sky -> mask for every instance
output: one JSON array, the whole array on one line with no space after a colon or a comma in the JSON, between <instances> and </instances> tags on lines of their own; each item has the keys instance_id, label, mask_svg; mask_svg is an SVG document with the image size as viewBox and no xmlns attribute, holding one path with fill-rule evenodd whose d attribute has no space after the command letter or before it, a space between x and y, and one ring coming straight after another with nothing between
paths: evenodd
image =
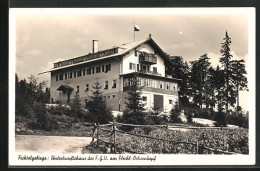
<instances>
[{"instance_id":1,"label":"sky","mask_svg":"<svg viewBox=\"0 0 260 171\"><path fill-rule=\"evenodd\" d=\"M232 42L230 48L234 59L244 59L246 62L246 69L248 69L248 38L249 32L248 23L249 17L244 13L233 13L219 12L211 14L210 11L204 14L202 9L199 13L180 12L170 13L175 9L166 9L171 12L167 13L153 9L146 13L145 10L140 9L136 11L117 13L107 13L102 10L99 12L88 12L84 9L80 12L63 9L61 12L57 9L48 14L45 9L31 10L35 12L30 12L30 9L19 9L21 12L16 14L15 23L15 42L16 50L15 54L16 62L16 71L19 79L27 78L32 74L39 78L39 81L45 80L50 81L50 73L39 75L37 74L46 71L53 67L53 63L58 61L88 54L91 50L92 46L92 39L99 40L99 50L103 50L109 48L134 41L133 23L137 24L140 28L140 32L135 32L135 38L137 42L146 38L151 34L156 43L167 53L174 56L182 56L185 61L189 61L196 60L206 52L211 60L212 64L215 68L219 63L221 45L226 31L231 38Z\"/></svg>"}]
</instances>

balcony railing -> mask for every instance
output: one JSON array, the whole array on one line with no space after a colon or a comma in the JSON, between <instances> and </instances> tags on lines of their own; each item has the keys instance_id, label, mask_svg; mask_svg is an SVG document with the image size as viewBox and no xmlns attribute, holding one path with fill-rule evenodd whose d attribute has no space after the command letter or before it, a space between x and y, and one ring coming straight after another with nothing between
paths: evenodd
<instances>
[{"instance_id":1,"label":"balcony railing","mask_svg":"<svg viewBox=\"0 0 260 171\"><path fill-rule=\"evenodd\" d=\"M140 52L139 57L139 62L145 64L151 64L149 65L153 64L156 64L157 63L157 59L154 54L144 52Z\"/></svg>"},{"instance_id":2,"label":"balcony railing","mask_svg":"<svg viewBox=\"0 0 260 171\"><path fill-rule=\"evenodd\" d=\"M160 74L156 71L157 72L153 71L141 70L137 71L140 73L148 74L152 75L161 76L161 74Z\"/></svg>"}]
</instances>

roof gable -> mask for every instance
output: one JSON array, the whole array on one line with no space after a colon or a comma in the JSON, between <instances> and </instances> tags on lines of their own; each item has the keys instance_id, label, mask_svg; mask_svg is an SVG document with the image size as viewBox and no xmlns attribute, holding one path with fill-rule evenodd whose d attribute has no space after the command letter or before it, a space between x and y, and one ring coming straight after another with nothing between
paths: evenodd
<instances>
[{"instance_id":1,"label":"roof gable","mask_svg":"<svg viewBox=\"0 0 260 171\"><path fill-rule=\"evenodd\" d=\"M96 53L92 54L88 54L91 55L89 59L88 55L78 57L69 59L70 60L66 60L55 63L55 64L62 63L62 62L66 64L54 68L48 71L42 73L50 72L53 71L70 67L87 63L105 59L113 57L120 56L124 55L130 51L135 49L141 45L145 43L147 43L152 46L157 54L159 54L163 59L163 60L169 64L172 64L171 60L169 58L160 47L151 37L151 35L149 35L149 37L145 39L138 42L134 42L125 44L118 46L114 46L112 49L116 49L116 53L111 54L106 56L98 57L94 57ZM101 53L107 51L107 50L111 50L111 48L106 50L105 50L97 52L97 53ZM68 62L71 60L73 60L73 62Z\"/></svg>"},{"instance_id":2,"label":"roof gable","mask_svg":"<svg viewBox=\"0 0 260 171\"><path fill-rule=\"evenodd\" d=\"M129 43L130 44L125 44L121 46L118 47L124 49L122 52L123 52L123 54L127 53L132 50L135 49L141 45L147 43L154 49L156 53L160 55L163 59L165 61L170 64L172 64L172 61L170 59L160 47L151 37L150 35L147 39L137 42Z\"/></svg>"}]
</instances>

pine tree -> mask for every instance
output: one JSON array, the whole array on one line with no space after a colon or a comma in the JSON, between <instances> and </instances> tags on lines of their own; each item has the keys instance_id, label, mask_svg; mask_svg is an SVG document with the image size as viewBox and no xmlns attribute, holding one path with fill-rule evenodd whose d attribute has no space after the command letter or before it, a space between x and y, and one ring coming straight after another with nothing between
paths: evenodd
<instances>
[{"instance_id":1,"label":"pine tree","mask_svg":"<svg viewBox=\"0 0 260 171\"><path fill-rule=\"evenodd\" d=\"M191 77L191 83L193 94L194 95L193 98L195 103L199 103L200 107L201 108L202 108L202 104L206 104L207 108L208 107L208 103L210 94L211 94L209 84L208 85L209 80L210 76L209 78L210 73L209 72L210 64L209 59L210 59L206 53L199 58L199 60L195 61L192 62Z\"/></svg>"},{"instance_id":2,"label":"pine tree","mask_svg":"<svg viewBox=\"0 0 260 171\"><path fill-rule=\"evenodd\" d=\"M88 110L90 114L88 119L93 122L95 123L104 124L108 123L108 122L113 120L113 117L111 109L108 107L106 102L103 96L103 94L100 90L102 87L98 81L96 83L95 81L93 88L94 90L92 91L93 95L94 96L91 96L89 101L87 101L86 105L86 109Z\"/></svg>"},{"instance_id":3,"label":"pine tree","mask_svg":"<svg viewBox=\"0 0 260 171\"><path fill-rule=\"evenodd\" d=\"M210 84L211 85L213 90L214 90L214 93L216 100L218 104L218 111L222 111L224 92L224 83L225 85L224 71L219 68L221 67L217 66L216 69L209 70L211 71L211 75Z\"/></svg>"},{"instance_id":4,"label":"pine tree","mask_svg":"<svg viewBox=\"0 0 260 171\"><path fill-rule=\"evenodd\" d=\"M73 101L71 105L71 114L72 116L80 118L82 113L81 103L79 93L76 93L74 97Z\"/></svg>"},{"instance_id":5,"label":"pine tree","mask_svg":"<svg viewBox=\"0 0 260 171\"><path fill-rule=\"evenodd\" d=\"M189 82L190 82L190 69L188 64L186 61L184 62L182 57L180 56L172 56L171 58L172 64L171 66L167 66L166 71L166 73L170 74L173 78L176 78L181 79L181 80L178 85L180 89L180 90L178 93L179 98L180 106L188 106L189 100L190 95L191 97L191 90Z\"/></svg>"},{"instance_id":6,"label":"pine tree","mask_svg":"<svg viewBox=\"0 0 260 171\"><path fill-rule=\"evenodd\" d=\"M239 104L239 91L242 90L246 90L247 88L247 77L245 77L245 73L246 75L247 73L245 69L245 61L243 60L233 60L232 62L231 60L232 77L233 83L236 88L237 105L237 110L238 112L240 107Z\"/></svg>"},{"instance_id":7,"label":"pine tree","mask_svg":"<svg viewBox=\"0 0 260 171\"><path fill-rule=\"evenodd\" d=\"M222 43L221 44L221 48L220 52L222 55L222 57L220 59L220 63L221 63L224 70L225 85L224 86L224 95L225 99L224 100L225 104L226 108L225 106L226 111L228 111L228 107L231 102L232 105L233 95L234 93L233 88L231 84L231 80L230 77L232 73L230 63L232 56L230 51L231 39L228 35L227 31L224 38L223 37L224 42Z\"/></svg>"},{"instance_id":8,"label":"pine tree","mask_svg":"<svg viewBox=\"0 0 260 171\"><path fill-rule=\"evenodd\" d=\"M122 121L126 123L135 124L146 124L145 118L146 114L144 111L144 105L145 104L141 103L142 98L141 97L142 87L140 86L139 85L137 77L136 76L131 79L132 85L128 91L128 96L127 98L128 102L126 102L126 108L123 113L122 117Z\"/></svg>"}]
</instances>

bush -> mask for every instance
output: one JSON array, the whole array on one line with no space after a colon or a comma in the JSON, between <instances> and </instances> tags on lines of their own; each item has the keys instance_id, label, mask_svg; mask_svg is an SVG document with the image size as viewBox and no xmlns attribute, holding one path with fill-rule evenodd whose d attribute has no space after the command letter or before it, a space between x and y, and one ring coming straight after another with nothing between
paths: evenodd
<instances>
[{"instance_id":1,"label":"bush","mask_svg":"<svg viewBox=\"0 0 260 171\"><path fill-rule=\"evenodd\" d=\"M135 112L135 113L130 111L126 109L125 111L124 109L124 111L121 118L121 122L126 123L139 125L143 125L147 124L146 116L147 114L146 112L140 111Z\"/></svg>"},{"instance_id":2,"label":"bush","mask_svg":"<svg viewBox=\"0 0 260 171\"><path fill-rule=\"evenodd\" d=\"M182 123L182 121L179 116L180 116L180 113L181 111L178 106L174 106L176 107L172 109L170 113L171 121L175 123Z\"/></svg>"},{"instance_id":3,"label":"bush","mask_svg":"<svg viewBox=\"0 0 260 171\"><path fill-rule=\"evenodd\" d=\"M192 114L191 113L187 113L186 115L187 119L187 122L190 123L192 122Z\"/></svg>"},{"instance_id":4,"label":"bush","mask_svg":"<svg viewBox=\"0 0 260 171\"><path fill-rule=\"evenodd\" d=\"M241 111L234 111L236 112L232 112L230 115L229 114L227 119L229 124L236 125L240 127L248 128L248 114L241 113L243 112Z\"/></svg>"},{"instance_id":5,"label":"bush","mask_svg":"<svg viewBox=\"0 0 260 171\"><path fill-rule=\"evenodd\" d=\"M221 111L219 112L217 112L214 120L216 121L215 124L215 125L219 127L220 126L226 126L227 124L227 114Z\"/></svg>"},{"instance_id":6,"label":"bush","mask_svg":"<svg viewBox=\"0 0 260 171\"><path fill-rule=\"evenodd\" d=\"M154 153L158 154L162 153L169 154L196 154L196 147L195 145L197 141L203 139L203 141L200 141L200 145L214 149L239 153L245 154L249 154L248 137L248 129L222 129L224 130L216 129L195 129L188 131L173 130L169 130L164 128L152 128L151 132L148 133L148 137L149 136L155 137L163 139L169 139L175 141L190 142L194 144L174 143L170 143L166 141L159 141L155 139L150 139L142 137L130 136L119 132L116 136L121 137L116 140L118 147L128 149L133 151L137 151L144 154L149 153L149 154ZM132 130L131 133L145 135L147 135L147 133L143 128L139 127ZM202 148L200 148L199 154L211 154L211 152ZM109 141L110 136L107 136L107 140ZM222 140L225 139L225 141Z\"/></svg>"},{"instance_id":7,"label":"bush","mask_svg":"<svg viewBox=\"0 0 260 171\"><path fill-rule=\"evenodd\" d=\"M36 116L35 115L35 110L34 112L35 107L31 104L25 103L24 106L23 110L24 110L23 116L30 117Z\"/></svg>"},{"instance_id":8,"label":"bush","mask_svg":"<svg viewBox=\"0 0 260 171\"><path fill-rule=\"evenodd\" d=\"M48 107L47 111L50 113L54 115L59 115L60 117L63 113L63 110L61 106L60 105L58 106L52 106Z\"/></svg>"},{"instance_id":9,"label":"bush","mask_svg":"<svg viewBox=\"0 0 260 171\"><path fill-rule=\"evenodd\" d=\"M18 116L15 116L15 123L26 123L28 119L24 116L20 115L16 115Z\"/></svg>"},{"instance_id":10,"label":"bush","mask_svg":"<svg viewBox=\"0 0 260 171\"><path fill-rule=\"evenodd\" d=\"M153 110L148 112L145 121L146 119L146 124L151 125L161 125L166 123L167 121L167 117L166 115L162 115L158 112L160 111Z\"/></svg>"},{"instance_id":11,"label":"bush","mask_svg":"<svg viewBox=\"0 0 260 171\"><path fill-rule=\"evenodd\" d=\"M40 103L36 103L34 111L35 113L36 122L36 126L33 124L35 124L35 120L33 120L30 124L31 126L35 126L36 128L43 129L48 131L53 129L57 129L58 127L58 123L56 119L49 113L48 113L46 108L44 104Z\"/></svg>"}]
</instances>

